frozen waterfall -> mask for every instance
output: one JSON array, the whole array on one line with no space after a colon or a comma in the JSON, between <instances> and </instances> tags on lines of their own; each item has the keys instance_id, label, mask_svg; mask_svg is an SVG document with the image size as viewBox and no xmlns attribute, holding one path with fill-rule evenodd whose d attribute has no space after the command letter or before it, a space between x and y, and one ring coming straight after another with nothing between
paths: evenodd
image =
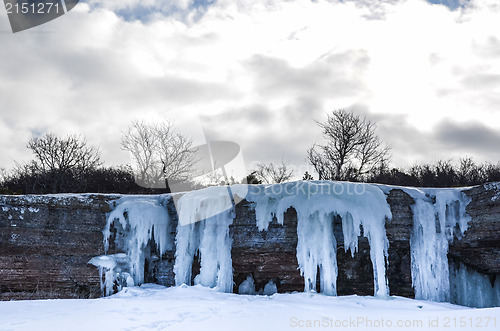
<instances>
[{"instance_id":1,"label":"frozen waterfall","mask_svg":"<svg viewBox=\"0 0 500 331\"><path fill-rule=\"evenodd\" d=\"M353 258L358 248L358 237L363 236L368 239L373 270L374 296L389 296L389 286L386 274L389 246L385 226L392 216L390 207L386 200L389 190L401 189L412 197L413 227L410 240L411 274L416 298L437 301L450 301L468 305L485 306L499 305L499 279L492 280L461 265L449 268L448 259L448 245L454 240L461 237L467 229L469 218L465 209L470 200L460 189L417 189L358 183L323 181L300 181L273 185L239 185L215 187L184 193L149 196L125 196L114 202L103 232L106 253L113 238L115 254L96 257L89 262L99 267L103 292L108 295L124 286L138 285L144 283L148 260L161 259L167 250L175 256L172 266L176 285L193 283L215 288L223 292L232 292L239 289L233 282L233 266L231 254L233 240L231 226L236 216L235 206L244 198L255 212L255 224L257 231L267 231L273 219L283 226L285 212L292 207L297 213L297 240L296 255L300 272L304 280L304 291L317 291L329 295L337 295L337 239L333 230L334 220L341 220L342 233L345 252L350 251ZM476 302L466 301L472 291L481 291L486 301ZM276 284L269 278L266 293L276 293ZM193 275L193 264L199 258L199 273ZM248 279L240 291L250 287Z\"/></svg>"},{"instance_id":2,"label":"frozen waterfall","mask_svg":"<svg viewBox=\"0 0 500 331\"><path fill-rule=\"evenodd\" d=\"M298 218L297 233L298 237L297 252L297 258L300 270L305 280L305 291L316 291L317 270L319 269L320 283L320 292L331 295L336 295L337 267L336 254L337 248L336 239L333 232L333 220L338 214L342 219L345 251L350 249L353 256L356 251L362 226L364 236L368 238L374 275L375 295L385 296L389 294L385 270L385 261L388 250L388 242L385 231L385 218L391 218L391 212L385 196L381 189L374 185L344 182L314 181L303 181L298 182L251 187L246 199L255 203L255 208L257 225L260 230L266 230L273 217L277 217L278 223L283 224L283 217L285 212L292 207L297 211Z\"/></svg>"},{"instance_id":3,"label":"frozen waterfall","mask_svg":"<svg viewBox=\"0 0 500 331\"><path fill-rule=\"evenodd\" d=\"M465 232L469 218L464 209L470 201L461 191L453 189L430 189L424 190L406 190L414 199L416 203L412 206L413 216L413 231L410 241L411 255L412 280L415 291L415 298L434 301L449 302L450 298L449 268L447 255L449 243L453 241L455 236L460 237Z\"/></svg>"}]
</instances>

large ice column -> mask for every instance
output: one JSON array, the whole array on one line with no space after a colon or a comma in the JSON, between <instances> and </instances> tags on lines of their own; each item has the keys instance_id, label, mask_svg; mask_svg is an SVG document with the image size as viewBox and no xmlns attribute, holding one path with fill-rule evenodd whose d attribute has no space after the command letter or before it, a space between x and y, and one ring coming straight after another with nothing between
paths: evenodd
<instances>
[{"instance_id":1,"label":"large ice column","mask_svg":"<svg viewBox=\"0 0 500 331\"><path fill-rule=\"evenodd\" d=\"M180 198L176 205L179 217L179 224L176 237L176 258L174 269L176 285L191 284L193 259L195 255L199 251L200 265L200 272L194 279L195 283L210 287L214 287L223 292L233 292L233 286L231 252L232 242L229 231L229 227L232 223L234 218L234 197L228 187L212 187L187 193ZM247 192L239 193L244 196Z\"/></svg>"},{"instance_id":2,"label":"large ice column","mask_svg":"<svg viewBox=\"0 0 500 331\"><path fill-rule=\"evenodd\" d=\"M311 215L304 215L298 211L299 221L297 227L298 240L297 247L297 258L305 283L305 291L315 291L316 287L317 271L319 266L320 278L320 291L328 295L336 295L336 283L338 271L337 267L336 250L337 248L336 239L333 233L333 222L331 214L327 215L323 213L315 213Z\"/></svg>"},{"instance_id":3,"label":"large ice column","mask_svg":"<svg viewBox=\"0 0 500 331\"><path fill-rule=\"evenodd\" d=\"M500 306L500 275L493 276L492 278L469 269L461 263L457 265L452 265L450 269L450 285L451 293L450 302L453 303L467 306L480 308L491 307L496 307Z\"/></svg>"},{"instance_id":4,"label":"large ice column","mask_svg":"<svg viewBox=\"0 0 500 331\"><path fill-rule=\"evenodd\" d=\"M414 227L411 237L411 257L412 283L415 290L415 298L422 299L440 301L449 301L448 261L447 260L447 251L448 243L444 235L441 234L440 224L436 224L436 211L433 204L420 199L415 201L413 208Z\"/></svg>"},{"instance_id":5,"label":"large ice column","mask_svg":"<svg viewBox=\"0 0 500 331\"><path fill-rule=\"evenodd\" d=\"M449 243L453 241L455 235L461 236L465 232L469 218L464 209L470 201L459 189L440 189L414 190L407 189L408 193L414 198L415 203L412 207L413 215L413 230L410 241L411 251L411 262L412 280L416 298L420 299L444 302L450 300L449 268L447 255Z\"/></svg>"},{"instance_id":6,"label":"large ice column","mask_svg":"<svg viewBox=\"0 0 500 331\"><path fill-rule=\"evenodd\" d=\"M121 226L122 232L116 240L120 249L124 250L129 260L129 271L136 285L144 282L144 266L146 255L150 253L145 251L150 241L154 240L160 255L164 254L167 250L173 248L173 239L170 234L171 232L170 217L166 205L169 196L131 196L122 198L116 202L116 206L112 212L108 214L107 223L103 231L105 250L107 252L109 245L109 239L111 235L111 225L118 224Z\"/></svg>"},{"instance_id":7,"label":"large ice column","mask_svg":"<svg viewBox=\"0 0 500 331\"><path fill-rule=\"evenodd\" d=\"M257 226L261 230L266 230L274 216L281 225L287 208L293 207L297 212L298 219L297 232L298 236L297 255L300 270L305 279L305 291L316 290L316 279L318 267L320 274L320 292L332 295L336 294L337 267L336 254L336 239L333 233L333 220L338 214L342 219L345 250L351 249L352 255L357 250L358 238L363 226L363 235L367 237L371 248L371 258L374 274L374 295L384 296L388 295L388 288L385 270L385 264L388 248L388 242L385 231L385 220L390 219L392 215L384 194L377 186L357 183L321 181L303 181L290 183L261 186L251 186L246 200L254 202Z\"/></svg>"}]
</instances>

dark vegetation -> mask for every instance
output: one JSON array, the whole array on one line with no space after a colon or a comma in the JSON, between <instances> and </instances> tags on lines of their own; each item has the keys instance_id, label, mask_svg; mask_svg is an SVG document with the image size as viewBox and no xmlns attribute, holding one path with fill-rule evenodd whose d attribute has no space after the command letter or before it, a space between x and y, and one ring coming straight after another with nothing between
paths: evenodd
<instances>
[{"instance_id":1,"label":"dark vegetation","mask_svg":"<svg viewBox=\"0 0 500 331\"><path fill-rule=\"evenodd\" d=\"M367 182L371 182L394 185L422 187L456 187L477 185L489 182L500 181L500 163L495 165L490 163L476 164L470 156L459 160L458 165L453 165L452 161L439 161L434 164L425 164L415 165L406 170L394 168L381 170L367 178Z\"/></svg>"},{"instance_id":2,"label":"dark vegetation","mask_svg":"<svg viewBox=\"0 0 500 331\"><path fill-rule=\"evenodd\" d=\"M129 166L115 167L103 167L99 149L88 145L86 140L77 135L71 135L64 138L49 133L42 136L28 140L27 147L33 152L34 158L26 164L19 164L10 172L4 173L0 181L0 194L41 194L64 193L128 193L133 194L164 193L165 189L146 188L140 186L136 183L133 171Z\"/></svg>"},{"instance_id":3,"label":"dark vegetation","mask_svg":"<svg viewBox=\"0 0 500 331\"><path fill-rule=\"evenodd\" d=\"M315 167L319 179L306 172L302 180L344 180L419 187L448 187L471 186L491 182L500 181L500 163L496 164L486 163L478 164L470 157L461 158L455 163L450 160L440 161L433 164L417 164L405 169L387 167L389 156L389 148L382 144L375 132L375 124L367 120L344 110L338 110L329 115L327 122L318 124L324 132L326 145L315 144L307 151L308 161ZM146 187L136 184L142 182L131 166L104 167L99 149L88 145L85 139L77 135L71 135L64 138L49 133L42 136L30 139L26 146L33 152L33 159L25 164L17 164L15 168L8 172L0 168L0 194L97 193L148 194L168 193L168 189L155 186ZM294 175L285 161L280 163L260 164L258 169L249 173L241 182L250 184L273 183L288 181ZM181 183L181 190L187 191L204 187L185 178L173 179L173 174L166 174L165 160L178 160L169 154L164 154L171 157L157 162L163 164L163 176L170 178L168 183ZM191 159L185 162L180 158L181 167L188 167L192 163ZM135 156L138 160L141 155L154 155L141 150ZM147 169L157 170L149 157ZM178 150L189 151L189 146L182 145ZM230 183L237 182L232 177ZM216 184L226 184L218 180Z\"/></svg>"},{"instance_id":4,"label":"dark vegetation","mask_svg":"<svg viewBox=\"0 0 500 331\"><path fill-rule=\"evenodd\" d=\"M466 157L458 160L458 164L454 164L450 160L439 161L434 164L416 164L407 169L392 168L388 167L390 156L390 147L386 146L379 138L376 132L376 124L365 118L343 109L331 111L325 122L316 122L323 133L325 144L314 144L307 152L307 158L309 162L315 169L320 180L345 180L357 182L370 182L393 185L423 187L452 187L476 185L488 182L500 181L500 163L496 165L488 163L476 164L472 158ZM303 179L311 179L311 174L305 173Z\"/></svg>"}]
</instances>

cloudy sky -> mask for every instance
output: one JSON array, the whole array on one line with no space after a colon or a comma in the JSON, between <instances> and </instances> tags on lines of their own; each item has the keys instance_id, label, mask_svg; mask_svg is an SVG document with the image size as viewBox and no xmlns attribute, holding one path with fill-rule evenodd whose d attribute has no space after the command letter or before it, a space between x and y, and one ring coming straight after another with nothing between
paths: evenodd
<instances>
[{"instance_id":1,"label":"cloudy sky","mask_svg":"<svg viewBox=\"0 0 500 331\"><path fill-rule=\"evenodd\" d=\"M34 29L12 34L5 9L0 11L0 168L9 168L31 157L24 144L31 136L50 131L58 134L81 133L91 144L100 145L106 165L129 163L129 155L120 149L120 135L132 119L174 119L181 130L199 143L204 143L204 131L211 139L230 140L240 144L247 167L258 161L290 160L296 166L306 164L305 152L313 143L323 141L316 121L325 120L327 112L340 108L350 109L377 122L380 137L392 147L392 164L405 167L413 163L472 156L478 161L500 162L500 7L497 0L445 0L441 1L409 0L352 1L260 0L88 0L60 18Z\"/></svg>"}]
</instances>

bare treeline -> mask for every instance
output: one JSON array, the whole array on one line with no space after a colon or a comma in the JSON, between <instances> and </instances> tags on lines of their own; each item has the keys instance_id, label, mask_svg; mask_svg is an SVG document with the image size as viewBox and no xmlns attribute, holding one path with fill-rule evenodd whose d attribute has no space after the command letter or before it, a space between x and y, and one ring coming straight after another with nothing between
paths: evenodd
<instances>
[{"instance_id":1,"label":"bare treeline","mask_svg":"<svg viewBox=\"0 0 500 331\"><path fill-rule=\"evenodd\" d=\"M260 163L257 164L257 169L253 173L258 183L264 183L268 184L275 183L281 183L289 181L294 177L295 171L289 164L287 161L281 160L280 162Z\"/></svg>"},{"instance_id":2,"label":"bare treeline","mask_svg":"<svg viewBox=\"0 0 500 331\"><path fill-rule=\"evenodd\" d=\"M19 164L10 172L0 168L0 194L36 194L59 193L169 193L168 180L181 181L186 191L204 186L189 179L197 174L194 170L196 149L192 147L192 140L178 132L171 122L149 124L135 120L122 134L122 148L130 152L132 165L113 167L103 167L100 149L89 145L83 137L76 135L62 137L49 133L29 139L26 146L33 153L33 159L27 163ZM433 164L418 164L405 169L388 168L389 150L377 137L374 123L344 110L331 112L326 122L318 124L322 130L327 142L323 145L316 144L308 150L308 160L315 168L321 180L340 180L361 181L393 185L423 187L448 187L469 186L491 182L500 181L500 164L483 163L478 165L471 157L460 158L456 164L450 161L440 161ZM241 182L252 184L285 182L293 179L295 175L293 168L286 162L261 163ZM237 182L232 176L228 184L220 179L214 180L218 185L233 184ZM311 181L312 176L307 172L302 179Z\"/></svg>"},{"instance_id":3,"label":"bare treeline","mask_svg":"<svg viewBox=\"0 0 500 331\"><path fill-rule=\"evenodd\" d=\"M424 164L414 165L406 169L399 169L395 168L382 170L368 178L367 182L373 182L392 185L424 187L455 187L479 185L484 183L500 181L500 163L496 164L486 163L478 164L470 157L460 158L457 164L453 164L451 160L439 161L434 164Z\"/></svg>"},{"instance_id":4,"label":"bare treeline","mask_svg":"<svg viewBox=\"0 0 500 331\"><path fill-rule=\"evenodd\" d=\"M471 157L461 158L456 165L449 161L439 161L434 164L418 164L405 169L392 168L388 167L390 156L390 148L381 141L376 133L376 125L367 119L344 109L331 111L325 122L316 122L322 131L325 140L325 144L314 144L307 152L307 158L309 162L315 169L320 180L340 180L374 182L393 185L424 187L446 187L469 186L496 181L500 181L500 163L496 165L490 163L476 164ZM308 179L312 176L308 174L303 178Z\"/></svg>"},{"instance_id":5,"label":"bare treeline","mask_svg":"<svg viewBox=\"0 0 500 331\"><path fill-rule=\"evenodd\" d=\"M78 135L69 135L63 138L59 137L52 133L48 133L41 136L31 138L26 146L33 154L33 159L26 163L17 165L11 172L3 171L0 187L3 193L30 194L97 192L127 192L136 188L131 170L127 167L102 167L101 154L99 148L89 145L85 139Z\"/></svg>"}]
</instances>

